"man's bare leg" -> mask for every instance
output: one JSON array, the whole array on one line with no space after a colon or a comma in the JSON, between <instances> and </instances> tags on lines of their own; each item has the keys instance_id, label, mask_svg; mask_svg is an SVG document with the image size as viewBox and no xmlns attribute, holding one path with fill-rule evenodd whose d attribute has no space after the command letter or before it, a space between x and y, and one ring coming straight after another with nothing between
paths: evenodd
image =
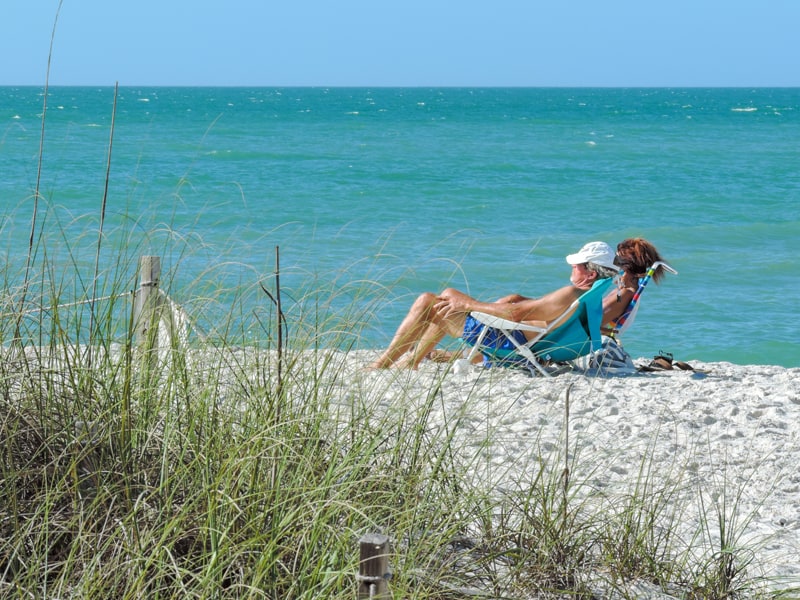
<instances>
[{"instance_id":1,"label":"man's bare leg","mask_svg":"<svg viewBox=\"0 0 800 600\"><path fill-rule=\"evenodd\" d=\"M425 357L432 352L445 336L449 335L456 338L462 336L466 315L463 313L459 313L444 317L440 317L437 313L431 320L431 322L420 337L416 346L410 350L410 357L406 366L410 368L416 369Z\"/></svg>"},{"instance_id":2,"label":"man's bare leg","mask_svg":"<svg viewBox=\"0 0 800 600\"><path fill-rule=\"evenodd\" d=\"M385 351L371 364L369 368L382 369L397 365L400 358L417 344L431 323L431 319L435 317L434 305L437 300L437 295L430 293L424 293L417 298L406 316L398 328L391 342Z\"/></svg>"}]
</instances>

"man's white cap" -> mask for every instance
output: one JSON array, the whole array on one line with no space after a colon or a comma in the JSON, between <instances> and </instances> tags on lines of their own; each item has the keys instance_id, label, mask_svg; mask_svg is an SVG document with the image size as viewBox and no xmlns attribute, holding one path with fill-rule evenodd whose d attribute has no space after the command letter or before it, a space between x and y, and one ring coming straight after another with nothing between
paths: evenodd
<instances>
[{"instance_id":1,"label":"man's white cap","mask_svg":"<svg viewBox=\"0 0 800 600\"><path fill-rule=\"evenodd\" d=\"M590 262L605 267L612 269L619 268L614 264L615 252L607 243L599 241L595 241L586 244L576 253L568 255L566 258L567 263L574 265L586 263Z\"/></svg>"}]
</instances>

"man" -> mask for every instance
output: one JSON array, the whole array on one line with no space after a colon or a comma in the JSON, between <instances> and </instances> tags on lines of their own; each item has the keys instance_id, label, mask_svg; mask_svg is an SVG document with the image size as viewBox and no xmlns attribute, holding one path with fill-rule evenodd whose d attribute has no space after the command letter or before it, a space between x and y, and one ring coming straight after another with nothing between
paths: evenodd
<instances>
[{"instance_id":1,"label":"man","mask_svg":"<svg viewBox=\"0 0 800 600\"><path fill-rule=\"evenodd\" d=\"M419 296L398 328L388 348L369 367L377 369L393 367L416 368L428 353L432 351L445 336L462 337L467 340L475 339L477 330L482 327L468 314L473 311L483 312L509 320L529 323L542 326L561 315L569 306L598 280L615 276L619 270L614 264L615 252L607 243L598 241L588 243L578 252L567 256L565 261L572 266L571 285L563 287L538 298L529 298L516 294L509 295L494 302L481 302L459 291L449 288L438 294L426 292Z\"/></svg>"}]
</instances>

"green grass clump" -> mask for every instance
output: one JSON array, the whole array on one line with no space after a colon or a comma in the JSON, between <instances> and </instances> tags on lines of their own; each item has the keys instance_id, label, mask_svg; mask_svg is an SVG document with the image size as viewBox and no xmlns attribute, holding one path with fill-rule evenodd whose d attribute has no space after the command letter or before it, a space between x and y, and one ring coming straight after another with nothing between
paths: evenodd
<instances>
[{"instance_id":1,"label":"green grass clump","mask_svg":"<svg viewBox=\"0 0 800 600\"><path fill-rule=\"evenodd\" d=\"M596 462L566 436L498 490L481 478L493 433L478 447L461 434L482 400L473 392L454 404L446 395L447 370L442 370L425 390L404 374L359 372L346 352L388 293L381 285L314 281L310 291L286 291L280 320L275 310L282 291L259 282L247 288L218 290L196 281L189 287L197 294L180 304L213 326L184 330L178 305L164 299L166 337L137 335L132 298L136 266L123 255L109 273L86 272L82 263L65 266L39 258L22 288L6 275L0 386L0 596L23 598L354 598L357 584L359 538L369 533L383 533L391 539L392 596L399 598L637 597L630 586L640 584L684 598L782 597L764 590L738 537L737 511L718 502L708 506L704 528L689 540L677 535L689 492L678 465L674 474L651 473L648 451L628 492L604 492L594 487L585 467ZM180 259L161 285L166 294L179 274ZM249 312L253 294L264 295L263 310ZM75 301L99 293L103 301ZM569 422L568 396L563 421Z\"/></svg>"}]
</instances>

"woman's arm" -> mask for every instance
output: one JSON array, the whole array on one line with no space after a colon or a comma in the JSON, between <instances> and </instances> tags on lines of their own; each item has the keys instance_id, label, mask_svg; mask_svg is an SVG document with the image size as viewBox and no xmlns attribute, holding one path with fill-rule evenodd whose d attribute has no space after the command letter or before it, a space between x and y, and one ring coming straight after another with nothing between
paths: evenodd
<instances>
[{"instance_id":1,"label":"woman's arm","mask_svg":"<svg viewBox=\"0 0 800 600\"><path fill-rule=\"evenodd\" d=\"M630 288L616 288L603 299L603 317L602 322L605 330L610 330L616 320L624 313L635 293L635 290Z\"/></svg>"}]
</instances>

